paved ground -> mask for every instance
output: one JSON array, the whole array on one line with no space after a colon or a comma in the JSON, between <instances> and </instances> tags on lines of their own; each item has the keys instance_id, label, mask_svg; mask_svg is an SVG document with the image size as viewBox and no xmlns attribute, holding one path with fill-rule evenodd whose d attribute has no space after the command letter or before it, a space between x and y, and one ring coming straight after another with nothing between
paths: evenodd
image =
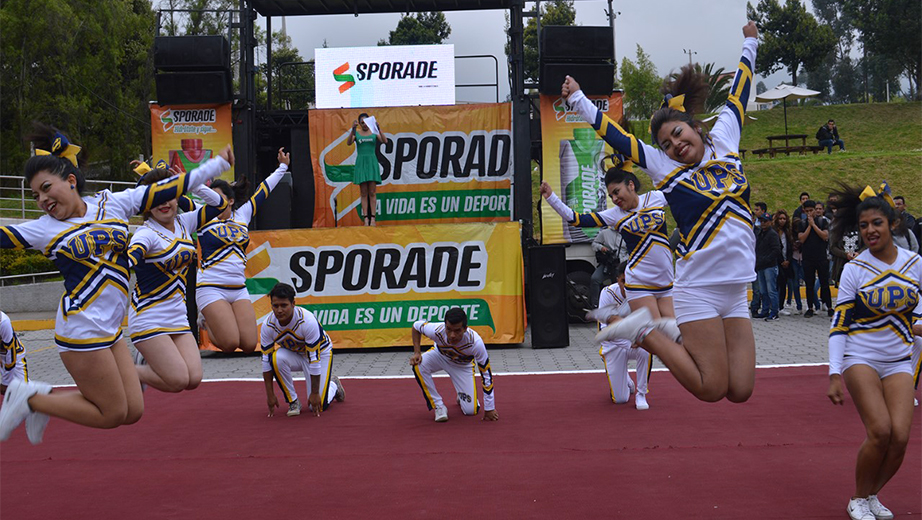
<instances>
[{"instance_id":1,"label":"paved ground","mask_svg":"<svg viewBox=\"0 0 922 520\"><path fill-rule=\"evenodd\" d=\"M488 345L493 371L498 374L513 373L565 371L601 371L603 367L594 340L595 326L587 324L570 324L570 347L553 349L531 349L530 333L526 332L525 343L518 345ZM757 365L762 366L824 363L828 361L827 352L828 319L823 315L807 319L800 316L783 317L775 322L753 321L756 344ZM409 376L408 359L411 347L360 351L334 351L334 372L341 377L370 377ZM17 332L28 350L27 359L31 377L57 385L72 384L72 380L65 370L53 344L53 330L38 330ZM203 356L204 379L261 378L261 365L258 355L233 355L205 352ZM10 315L12 320L43 318L47 316ZM663 368L657 359L653 368Z\"/></svg>"}]
</instances>

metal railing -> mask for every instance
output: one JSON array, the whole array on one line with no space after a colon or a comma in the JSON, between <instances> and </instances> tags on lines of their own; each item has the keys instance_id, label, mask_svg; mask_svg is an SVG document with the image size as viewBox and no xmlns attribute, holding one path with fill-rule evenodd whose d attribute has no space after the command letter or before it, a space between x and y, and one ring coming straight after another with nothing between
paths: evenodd
<instances>
[{"instance_id":1,"label":"metal railing","mask_svg":"<svg viewBox=\"0 0 922 520\"><path fill-rule=\"evenodd\" d=\"M32 284L48 281L50 278L61 277L61 273L58 271L49 271L51 272L31 273L15 275L0 276L0 287L5 286L23 284L27 283Z\"/></svg>"},{"instance_id":2,"label":"metal railing","mask_svg":"<svg viewBox=\"0 0 922 520\"><path fill-rule=\"evenodd\" d=\"M15 218L10 215L19 213L19 218L25 219L38 217L45 212L38 208L33 198L31 189L26 182L24 176L14 176L0 175L0 217ZM120 191L137 185L135 183L123 181L111 181L95 179L86 179L86 192L93 192L105 189L112 191Z\"/></svg>"}]
</instances>

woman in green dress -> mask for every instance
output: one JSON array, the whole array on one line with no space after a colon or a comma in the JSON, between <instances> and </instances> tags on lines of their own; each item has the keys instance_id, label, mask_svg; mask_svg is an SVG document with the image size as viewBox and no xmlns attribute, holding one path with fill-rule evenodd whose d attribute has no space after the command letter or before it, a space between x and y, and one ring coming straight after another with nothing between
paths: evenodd
<instances>
[{"instance_id":1,"label":"woman in green dress","mask_svg":"<svg viewBox=\"0 0 922 520\"><path fill-rule=\"evenodd\" d=\"M347 145L357 144L357 155L355 163L353 183L359 185L360 189L363 218L366 226L375 226L376 202L376 185L382 182L379 165L376 154L377 142L387 143L387 139L378 123L377 128L377 133L373 133L365 121L369 114L363 113L353 123Z\"/></svg>"}]
</instances>

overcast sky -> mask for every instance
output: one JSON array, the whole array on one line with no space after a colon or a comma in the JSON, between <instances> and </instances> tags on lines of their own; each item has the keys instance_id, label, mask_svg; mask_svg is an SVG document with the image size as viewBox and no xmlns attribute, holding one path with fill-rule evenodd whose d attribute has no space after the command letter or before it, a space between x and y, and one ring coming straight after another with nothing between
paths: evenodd
<instances>
[{"instance_id":1,"label":"overcast sky","mask_svg":"<svg viewBox=\"0 0 922 520\"><path fill-rule=\"evenodd\" d=\"M616 12L615 49L618 64L626 56L635 61L638 43L651 58L661 77L689 61L684 49L692 49L695 62L714 63L729 70L736 70L743 40L741 28L746 22L746 2L742 0L615 0L613 4ZM400 14L364 14L357 17L349 15L286 17L286 30L304 59L314 58L314 49L322 46L324 40L332 47L373 46L395 28ZM494 54L500 61L500 100L504 100L509 91L504 46L506 40L504 11L445 12L452 31L447 43L455 44L455 55ZM456 60L456 83L493 83L493 60ZM577 25L589 26L609 24L605 13L607 2L598 0L576 0ZM496 98L493 88L457 88L457 102L471 101L488 102ZM770 89L783 81L790 82L790 77L782 70L766 78L757 76ZM280 30L282 18L273 18L273 31ZM260 17L258 23L265 28L266 18Z\"/></svg>"}]
</instances>

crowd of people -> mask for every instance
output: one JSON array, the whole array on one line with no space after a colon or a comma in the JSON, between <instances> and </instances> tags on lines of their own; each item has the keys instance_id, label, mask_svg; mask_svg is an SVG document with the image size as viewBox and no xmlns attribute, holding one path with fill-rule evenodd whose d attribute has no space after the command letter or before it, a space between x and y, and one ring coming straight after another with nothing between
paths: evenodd
<instances>
[{"instance_id":1,"label":"crowd of people","mask_svg":"<svg viewBox=\"0 0 922 520\"><path fill-rule=\"evenodd\" d=\"M831 318L835 310L830 288L838 287L844 266L859 255L868 246L861 240L858 226L833 225L835 221L834 212L837 202L835 193L828 194L825 202L813 200L808 192L801 192L799 205L790 213L780 207L771 212L763 201L753 204L754 230L756 237L756 265L757 279L753 283L750 311L753 318L775 321L781 316L802 315L808 318L824 312ZM904 196L893 196L895 220L893 227L893 241L899 247L914 253L921 253L919 245L922 240L922 223L906 210Z\"/></svg>"}]
</instances>

